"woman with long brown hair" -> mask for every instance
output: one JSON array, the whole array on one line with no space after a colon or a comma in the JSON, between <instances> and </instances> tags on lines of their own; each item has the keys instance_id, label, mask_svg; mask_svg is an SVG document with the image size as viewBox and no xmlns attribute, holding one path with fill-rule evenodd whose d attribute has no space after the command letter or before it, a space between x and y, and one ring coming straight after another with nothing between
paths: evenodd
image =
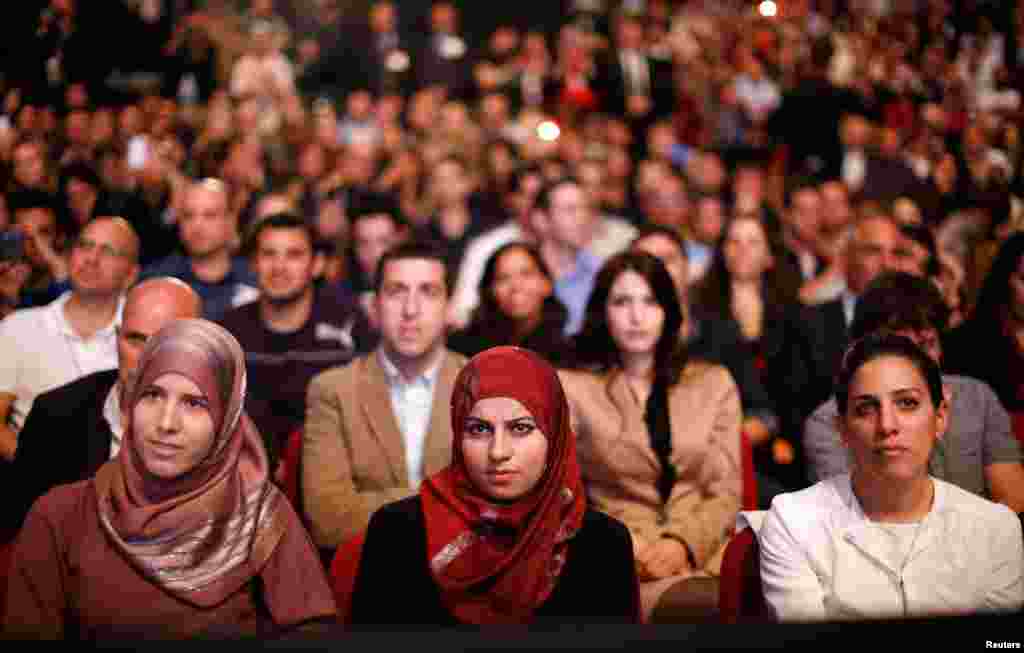
<instances>
[{"instance_id":1,"label":"woman with long brown hair","mask_svg":"<svg viewBox=\"0 0 1024 653\"><path fill-rule=\"evenodd\" d=\"M733 527L741 502L740 426L741 410L737 386L726 368L689 358L678 334L683 319L672 279L660 261L650 254L629 252L612 257L599 271L586 311L585 323L574 344L574 369L561 372L579 441L581 470L593 506L625 522L633 538L645 616L658 620L693 616L693 608L713 611L718 599L713 583L688 583L689 578L718 576L724 544Z\"/></svg>"}]
</instances>

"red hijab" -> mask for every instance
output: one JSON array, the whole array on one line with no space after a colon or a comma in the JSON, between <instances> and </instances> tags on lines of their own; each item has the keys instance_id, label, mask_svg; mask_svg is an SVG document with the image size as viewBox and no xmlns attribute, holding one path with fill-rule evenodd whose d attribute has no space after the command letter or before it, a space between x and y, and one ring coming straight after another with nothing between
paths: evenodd
<instances>
[{"instance_id":1,"label":"red hijab","mask_svg":"<svg viewBox=\"0 0 1024 653\"><path fill-rule=\"evenodd\" d=\"M522 348L506 346L489 349L476 356L459 372L452 398L453 464L425 481L420 492L426 523L428 561L447 608L462 622L478 624L529 622L535 609L549 597L564 566L568 542L582 526L586 503L576 455L575 437L570 427L569 405L554 369L538 355ZM461 451L465 420L480 399L511 397L528 409L548 441L546 468L536 487L527 495L511 503L495 503L471 482Z\"/></svg>"},{"instance_id":2,"label":"red hijab","mask_svg":"<svg viewBox=\"0 0 1024 653\"><path fill-rule=\"evenodd\" d=\"M212 607L222 602L259 574L280 540L287 522L280 508L283 497L270 480L267 459L259 433L243 410L246 382L244 354L236 340L222 328L204 319L178 320L151 337L141 357L135 382L127 391L125 442L116 459L105 464L97 473L95 480L100 520L110 542L144 576L175 597L199 607ZM192 470L175 479L163 480L149 473L142 462L132 421L133 407L151 383L166 373L178 373L192 380L206 396L216 433L208 456Z\"/></svg>"}]
</instances>

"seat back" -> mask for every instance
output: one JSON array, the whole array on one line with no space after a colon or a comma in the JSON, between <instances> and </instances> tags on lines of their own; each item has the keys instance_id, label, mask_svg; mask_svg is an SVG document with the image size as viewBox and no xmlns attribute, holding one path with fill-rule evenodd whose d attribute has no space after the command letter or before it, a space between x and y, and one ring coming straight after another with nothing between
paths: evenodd
<instances>
[{"instance_id":1,"label":"seat back","mask_svg":"<svg viewBox=\"0 0 1024 653\"><path fill-rule=\"evenodd\" d=\"M301 460L303 429L297 429L288 436L282 456L283 466L283 477L281 481L281 489L292 503L298 513L302 515L299 477Z\"/></svg>"},{"instance_id":2,"label":"seat back","mask_svg":"<svg viewBox=\"0 0 1024 653\"><path fill-rule=\"evenodd\" d=\"M764 602L759 567L759 548L754 529L744 528L734 534L727 545L723 556L720 579L719 611L721 620L726 623L735 623L755 621L770 621L770 614Z\"/></svg>"},{"instance_id":3,"label":"seat back","mask_svg":"<svg viewBox=\"0 0 1024 653\"><path fill-rule=\"evenodd\" d=\"M352 596L360 563L362 549L365 536L365 530L339 546L330 565L329 578L332 590L338 608L339 622L348 623Z\"/></svg>"},{"instance_id":4,"label":"seat back","mask_svg":"<svg viewBox=\"0 0 1024 653\"><path fill-rule=\"evenodd\" d=\"M6 596L10 571L11 560L13 551L13 541L0 543L0 624L3 623L6 606Z\"/></svg>"}]
</instances>

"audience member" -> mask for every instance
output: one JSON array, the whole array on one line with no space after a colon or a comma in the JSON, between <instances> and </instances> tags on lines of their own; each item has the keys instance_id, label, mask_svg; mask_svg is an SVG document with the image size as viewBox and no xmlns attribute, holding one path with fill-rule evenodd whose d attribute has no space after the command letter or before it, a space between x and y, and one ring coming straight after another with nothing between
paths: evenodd
<instances>
[{"instance_id":1,"label":"audience member","mask_svg":"<svg viewBox=\"0 0 1024 653\"><path fill-rule=\"evenodd\" d=\"M68 265L71 289L46 306L16 311L0 322L0 360L5 361L0 377L0 458L13 458L17 444L17 435L36 397L42 393L98 371L116 367L116 331L121 319L125 291L134 281L138 273L138 240L130 225L120 218L101 218L89 223L72 245Z\"/></svg>"},{"instance_id":2,"label":"audience member","mask_svg":"<svg viewBox=\"0 0 1024 653\"><path fill-rule=\"evenodd\" d=\"M497 347L477 355L458 374L451 398L452 464L426 479L416 495L383 507L371 517L352 599L352 624L400 623L439 626L527 623L537 620L546 623L638 623L639 600L629 531L615 519L587 507L567 401L554 369L536 354L514 347ZM601 578L602 591L594 591L594 578Z\"/></svg>"},{"instance_id":3,"label":"audience member","mask_svg":"<svg viewBox=\"0 0 1024 653\"><path fill-rule=\"evenodd\" d=\"M309 386L302 452L302 500L314 539L321 548L333 548L364 531L372 513L383 505L416 493L422 479L446 467L451 459L451 423L448 402L456 375L466 359L445 349L445 318L450 281L442 248L415 242L392 248L379 261L374 301L381 337L377 350L343 367L331 369L314 377Z\"/></svg>"},{"instance_id":4,"label":"audience member","mask_svg":"<svg viewBox=\"0 0 1024 653\"><path fill-rule=\"evenodd\" d=\"M837 427L850 454L850 473L833 476L805 490L776 497L760 531L760 568L765 600L777 620L799 622L962 615L1015 612L1024 607L1024 539L1019 518L1007 508L929 475L929 461L949 422L949 409L938 364L908 338L877 333L857 341L844 358L836 386Z\"/></svg>"},{"instance_id":5,"label":"audience member","mask_svg":"<svg viewBox=\"0 0 1024 653\"><path fill-rule=\"evenodd\" d=\"M375 339L357 306L354 297L327 292L315 285L323 267L323 254L315 245L313 228L303 219L288 213L271 214L257 222L250 231L247 247L260 294L258 300L228 311L219 322L242 344L250 384L246 396L246 410L266 440L271 465L276 465L279 452L289 434L303 425L306 392L310 379L328 368L349 363L356 355L369 351Z\"/></svg>"},{"instance_id":6,"label":"audience member","mask_svg":"<svg viewBox=\"0 0 1024 653\"><path fill-rule=\"evenodd\" d=\"M46 638L76 637L83 639L272 635L334 618L337 610L316 552L289 502L272 482L260 435L242 409L246 383L244 356L237 342L224 330L204 320L181 320L162 329L146 344L127 398L124 445L115 459L104 464L93 479L57 487L35 503L14 545L5 628L9 634Z\"/></svg>"},{"instance_id":7,"label":"audience member","mask_svg":"<svg viewBox=\"0 0 1024 653\"><path fill-rule=\"evenodd\" d=\"M612 258L602 267L587 305L586 320L574 343L575 369L561 373L579 441L581 471L593 506L624 521L632 534L645 618L669 621L691 616L694 609L703 608L707 617L718 607L714 580L691 581L693 577L718 576L723 546L735 522L741 497L740 446L741 405L737 386L725 368L687 358L685 346L678 337L683 318L672 279L658 259L648 254L628 252Z\"/></svg>"},{"instance_id":8,"label":"audience member","mask_svg":"<svg viewBox=\"0 0 1024 653\"><path fill-rule=\"evenodd\" d=\"M222 182L212 179L205 179L191 185L183 194L183 211L178 221L179 233L184 252L174 254L146 268L143 277L170 276L178 278L193 287L203 300L203 316L209 319L218 319L228 310L254 300L258 295L254 278L244 259L234 256L233 249L238 238L236 221L230 211L227 187Z\"/></svg>"}]
</instances>

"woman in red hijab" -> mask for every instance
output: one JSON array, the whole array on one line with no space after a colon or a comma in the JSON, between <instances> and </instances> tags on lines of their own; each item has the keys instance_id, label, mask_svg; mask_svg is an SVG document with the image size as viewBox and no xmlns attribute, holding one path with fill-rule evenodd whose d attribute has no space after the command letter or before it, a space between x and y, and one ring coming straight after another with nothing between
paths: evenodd
<instances>
[{"instance_id":1,"label":"woman in red hijab","mask_svg":"<svg viewBox=\"0 0 1024 653\"><path fill-rule=\"evenodd\" d=\"M335 616L335 605L317 554L290 505L268 477L268 466L260 435L243 410L246 381L244 355L236 340L220 327L204 320L180 320L164 328L146 344L126 406L125 442L114 459L101 467L94 479L57 487L35 503L14 546L5 631L18 636L91 639L119 637L174 638L201 635L270 635Z\"/></svg>"},{"instance_id":2,"label":"woman in red hijab","mask_svg":"<svg viewBox=\"0 0 1024 653\"><path fill-rule=\"evenodd\" d=\"M635 622L639 620L638 590L630 536L622 523L587 508L576 459L575 437L570 428L568 406L555 370L535 353L516 347L494 347L475 356L459 374L452 396L453 464L423 483L419 495L384 506L370 520L351 603L350 624L500 624L541 622Z\"/></svg>"}]
</instances>

